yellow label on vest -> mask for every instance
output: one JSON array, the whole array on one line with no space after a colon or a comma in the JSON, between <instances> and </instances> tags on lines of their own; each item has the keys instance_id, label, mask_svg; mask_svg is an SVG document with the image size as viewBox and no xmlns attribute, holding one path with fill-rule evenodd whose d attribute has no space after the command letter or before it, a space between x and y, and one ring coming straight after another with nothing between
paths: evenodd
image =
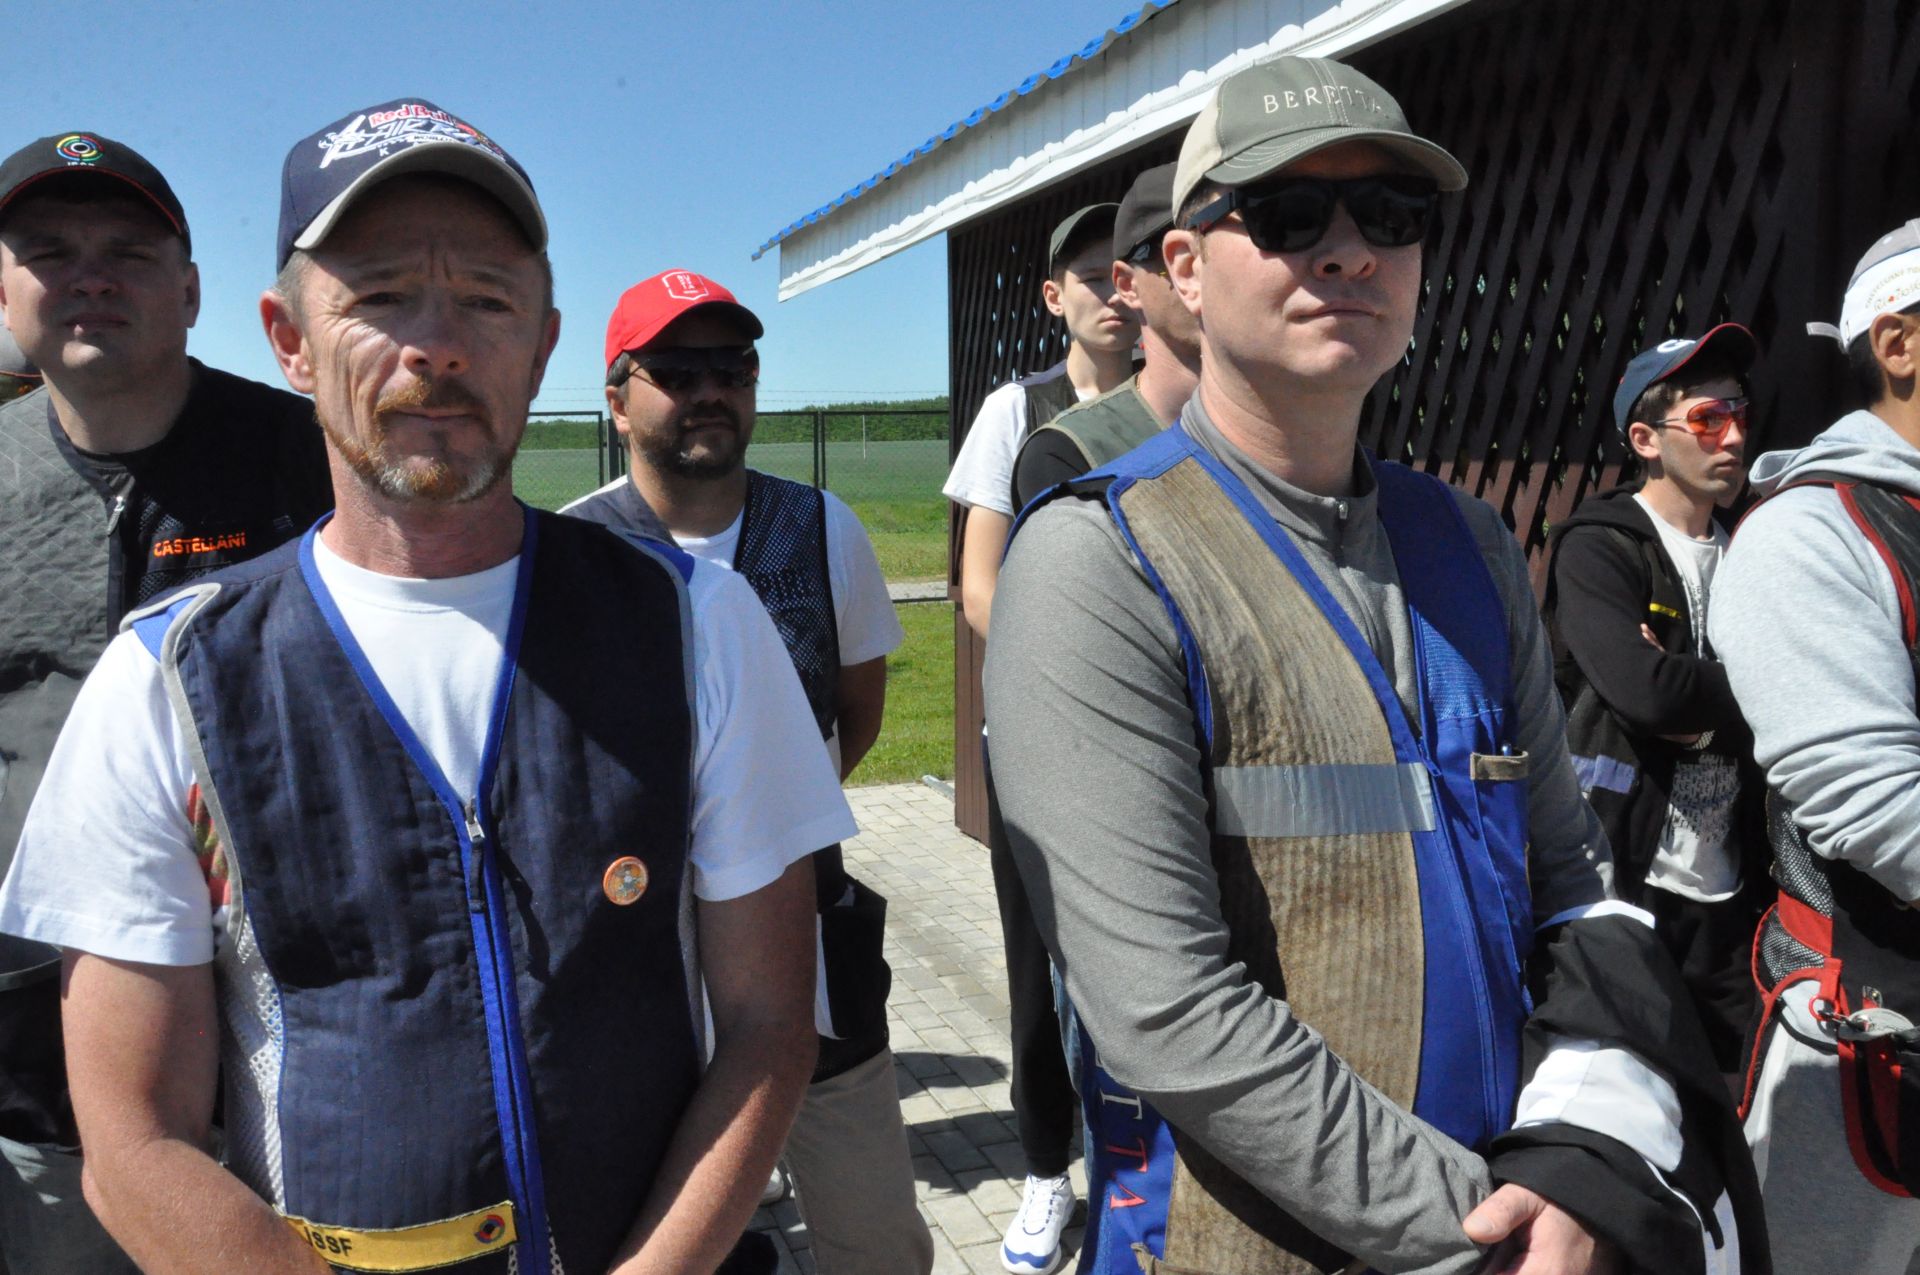
<instances>
[{"instance_id":1,"label":"yellow label on vest","mask_svg":"<svg viewBox=\"0 0 1920 1275\"><path fill-rule=\"evenodd\" d=\"M1680 611L1656 602L1649 602L1648 611L1675 619L1680 618Z\"/></svg>"},{"instance_id":2,"label":"yellow label on vest","mask_svg":"<svg viewBox=\"0 0 1920 1275\"><path fill-rule=\"evenodd\" d=\"M351 1270L377 1272L411 1272L446 1267L504 1250L517 1239L512 1202L504 1202L453 1218L401 1228L366 1230L324 1226L299 1217L285 1216L286 1223L331 1265Z\"/></svg>"}]
</instances>

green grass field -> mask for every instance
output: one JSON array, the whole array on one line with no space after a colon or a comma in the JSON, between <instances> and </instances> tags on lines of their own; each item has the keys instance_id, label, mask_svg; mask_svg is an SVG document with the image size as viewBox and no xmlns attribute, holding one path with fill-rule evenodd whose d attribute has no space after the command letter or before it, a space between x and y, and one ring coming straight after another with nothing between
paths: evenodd
<instances>
[{"instance_id":1,"label":"green grass field","mask_svg":"<svg viewBox=\"0 0 1920 1275\"><path fill-rule=\"evenodd\" d=\"M947 503L939 493L948 468L945 439L828 442L827 486L853 509L868 531L885 575L891 582L945 580L947 547ZM907 635L904 644L890 659L887 714L878 742L847 782L852 786L914 781L929 773L949 780L953 774L953 608L943 602L900 605L897 610ZM587 446L525 447L514 464L515 493L535 507L554 510L599 486L598 452ZM765 442L751 446L747 463L766 472L807 482L813 479L811 442ZM570 436L551 441L574 443Z\"/></svg>"},{"instance_id":2,"label":"green grass field","mask_svg":"<svg viewBox=\"0 0 1920 1275\"><path fill-rule=\"evenodd\" d=\"M873 541L884 574L890 581L926 581L946 578L947 505L940 492L948 466L944 439L876 442L836 441L828 443L827 486L859 515ZM599 484L597 451L579 448L522 449L515 460L515 491L523 499L539 508L554 509L594 489ZM806 482L812 481L812 446L802 442L756 444L749 448L748 464L765 472Z\"/></svg>"},{"instance_id":3,"label":"green grass field","mask_svg":"<svg viewBox=\"0 0 1920 1275\"><path fill-rule=\"evenodd\" d=\"M903 644L890 658L886 715L878 741L847 780L848 786L911 782L930 774L945 779L953 778L953 606L943 602L901 604L895 608L907 635Z\"/></svg>"}]
</instances>

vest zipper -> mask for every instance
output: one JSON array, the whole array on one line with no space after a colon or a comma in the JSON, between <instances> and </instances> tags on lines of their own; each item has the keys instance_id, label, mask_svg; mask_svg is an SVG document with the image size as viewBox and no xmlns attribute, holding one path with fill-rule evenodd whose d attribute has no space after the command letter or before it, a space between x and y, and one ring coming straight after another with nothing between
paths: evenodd
<instances>
[{"instance_id":1,"label":"vest zipper","mask_svg":"<svg viewBox=\"0 0 1920 1275\"><path fill-rule=\"evenodd\" d=\"M124 538L118 531L129 503L127 490L123 488L114 493L105 530L108 552L108 589L107 604L109 633L116 628L120 620L130 608L127 601L125 551Z\"/></svg>"},{"instance_id":2,"label":"vest zipper","mask_svg":"<svg viewBox=\"0 0 1920 1275\"><path fill-rule=\"evenodd\" d=\"M1335 501L1336 523L1334 554L1336 565L1342 567L1346 566L1346 538L1350 508L1349 502L1343 498Z\"/></svg>"},{"instance_id":3,"label":"vest zipper","mask_svg":"<svg viewBox=\"0 0 1920 1275\"><path fill-rule=\"evenodd\" d=\"M486 835L478 819L475 802L464 803L462 808L467 836L471 849L465 874L468 903L471 913L484 914L486 910L484 878Z\"/></svg>"},{"instance_id":4,"label":"vest zipper","mask_svg":"<svg viewBox=\"0 0 1920 1275\"><path fill-rule=\"evenodd\" d=\"M489 904L489 884L497 884L497 873L491 871L490 841L479 816L477 799L460 804L462 842L466 857L464 877L476 936L478 971L482 988L488 1034L498 1045L513 1124L513 1144L502 1148L509 1159L509 1177L517 1213L524 1215L521 1225L522 1241L531 1241L522 1269L549 1275L548 1229L543 1200L530 1188L526 1148L533 1138L520 1109L519 1095L531 1089L519 1048L520 1025L510 1011L515 999L508 994L515 973L504 919L496 918Z\"/></svg>"}]
</instances>

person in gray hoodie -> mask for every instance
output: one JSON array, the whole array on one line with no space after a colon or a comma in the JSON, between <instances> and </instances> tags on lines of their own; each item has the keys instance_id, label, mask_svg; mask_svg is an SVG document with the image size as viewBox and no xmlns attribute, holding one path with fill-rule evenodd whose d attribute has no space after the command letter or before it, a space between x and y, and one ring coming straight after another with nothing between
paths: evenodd
<instances>
[{"instance_id":1,"label":"person in gray hoodie","mask_svg":"<svg viewBox=\"0 0 1920 1275\"><path fill-rule=\"evenodd\" d=\"M1763 1185L1776 1269L1795 1272L1920 1271L1920 1047L1920 927L1909 908L1920 895L1920 714L1916 713L1914 578L1920 574L1920 219L1879 239L1855 269L1838 329L1817 328L1842 339L1867 408L1845 415L1803 449L1767 453L1752 464L1751 483L1766 499L1744 522L1719 573L1708 629L1752 733L1768 785L1768 826L1781 899L1762 924L1754 966L1768 1010L1753 1051L1744 1100L1745 1129Z\"/></svg>"}]
</instances>

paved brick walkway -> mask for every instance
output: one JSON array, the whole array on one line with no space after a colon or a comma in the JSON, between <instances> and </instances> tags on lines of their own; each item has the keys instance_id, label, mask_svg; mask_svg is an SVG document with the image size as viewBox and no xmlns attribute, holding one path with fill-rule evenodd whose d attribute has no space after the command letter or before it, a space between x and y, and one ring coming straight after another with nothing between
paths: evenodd
<instances>
[{"instance_id":1,"label":"paved brick walkway","mask_svg":"<svg viewBox=\"0 0 1920 1275\"><path fill-rule=\"evenodd\" d=\"M986 850L953 828L951 799L920 783L852 789L847 793L863 832L844 847L848 869L889 899L886 955L894 974L889 1016L898 1083L922 1211L934 1232L937 1275L1004 1275L998 1256L1000 1236L1018 1206L1024 1166L1013 1128L1008 1086L1009 1053L1004 955ZM756 1215L755 1228L772 1232L783 1251L782 1272L815 1272L806 1231L790 1198ZM1072 1165L1076 1192L1085 1199L1082 1164ZM1077 1247L1081 1228L1069 1230L1069 1253Z\"/></svg>"}]
</instances>

